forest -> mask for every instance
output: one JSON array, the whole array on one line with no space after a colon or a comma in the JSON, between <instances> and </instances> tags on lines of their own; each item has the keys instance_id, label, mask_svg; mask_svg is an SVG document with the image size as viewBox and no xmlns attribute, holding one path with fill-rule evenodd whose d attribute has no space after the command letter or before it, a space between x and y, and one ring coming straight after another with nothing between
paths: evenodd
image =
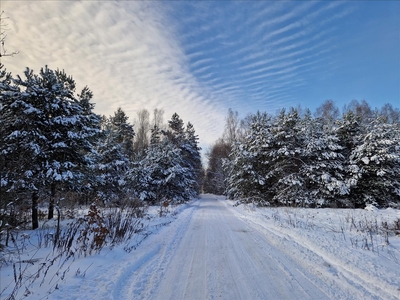
<instances>
[{"instance_id":1,"label":"forest","mask_svg":"<svg viewBox=\"0 0 400 300\"><path fill-rule=\"evenodd\" d=\"M200 193L202 168L198 139L193 126L189 121L186 125L176 112L167 123L163 125L163 111L155 109L153 119L150 123L150 113L146 110L141 110L138 114L136 133L125 112L120 107L111 117L101 116L94 113L93 94L87 86L79 93L75 94L75 81L63 71L50 69L46 66L36 75L28 67L24 73L24 79L19 76L14 78L2 68L0 76L1 80L0 137L1 187L1 211L2 227L6 226L17 227L28 222L27 215L31 215L33 229L38 228L38 220L43 211L38 208L47 203L47 218L52 220L55 211L67 203L88 205L92 203L111 206L117 206L128 202L132 205L138 206L158 204L182 203L195 197Z\"/></svg>"}]
</instances>

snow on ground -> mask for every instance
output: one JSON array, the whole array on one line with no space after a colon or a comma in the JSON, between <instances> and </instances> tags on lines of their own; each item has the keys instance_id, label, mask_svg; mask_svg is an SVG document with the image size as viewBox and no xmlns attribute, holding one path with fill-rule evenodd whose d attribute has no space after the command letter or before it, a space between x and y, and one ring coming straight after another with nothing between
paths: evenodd
<instances>
[{"instance_id":1,"label":"snow on ground","mask_svg":"<svg viewBox=\"0 0 400 300\"><path fill-rule=\"evenodd\" d=\"M40 287L38 282L29 287L28 299L236 299L400 299L400 237L392 230L383 230L381 224L386 221L389 229L400 216L400 211L391 209L379 210L372 208L364 210L307 209L287 208L257 208L251 205L233 206L234 202L212 195L202 195L201 199L175 208L173 213L161 219L156 217L158 207L149 211L152 217L146 225L146 240L139 236L127 245L103 250L100 254L78 258L67 268L63 279L61 274L51 276ZM0 286L2 290L13 278L12 265L2 267ZM33 265L27 264L31 268L39 268L40 260ZM38 258L44 258L44 252L33 255ZM28 244L24 253L35 248Z\"/></svg>"}]
</instances>

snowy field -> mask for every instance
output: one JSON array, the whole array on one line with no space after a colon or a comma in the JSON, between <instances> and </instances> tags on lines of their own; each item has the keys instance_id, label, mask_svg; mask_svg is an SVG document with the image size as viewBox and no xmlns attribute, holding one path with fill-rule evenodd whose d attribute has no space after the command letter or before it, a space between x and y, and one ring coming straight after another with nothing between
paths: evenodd
<instances>
[{"instance_id":1,"label":"snowy field","mask_svg":"<svg viewBox=\"0 0 400 300\"><path fill-rule=\"evenodd\" d=\"M45 277L43 271L37 280L29 280L37 274L43 261L49 261L57 255L51 248L37 249L38 238L31 231L19 235L21 255L3 257L0 282L1 299L7 299L13 288L17 270L22 267L25 284L20 289L16 299L150 299L400 299L400 211L391 209L379 210L370 207L365 210L306 209L288 208L257 208L251 205L234 206L234 202L212 195L202 195L201 199L181 206L170 208L170 214L158 218L158 208L151 208L143 224L144 230L126 244L109 249L104 249L98 254L66 260L60 258L49 268Z\"/></svg>"}]
</instances>

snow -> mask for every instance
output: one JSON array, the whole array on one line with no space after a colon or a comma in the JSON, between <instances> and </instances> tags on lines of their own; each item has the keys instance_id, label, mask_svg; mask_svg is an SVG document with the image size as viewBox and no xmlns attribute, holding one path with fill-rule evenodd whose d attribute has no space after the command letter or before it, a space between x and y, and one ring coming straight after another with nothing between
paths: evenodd
<instances>
[{"instance_id":1,"label":"snow","mask_svg":"<svg viewBox=\"0 0 400 300\"><path fill-rule=\"evenodd\" d=\"M160 218L158 206L150 208L148 221L145 225L145 229L127 244L111 249L104 249L99 254L77 258L72 262L67 262L57 273L54 269L41 286L40 281L29 287L28 299L227 299L400 299L400 233L388 236L388 244L380 234L372 232L373 224L392 223L400 219L400 211L393 209L377 209L369 205L369 210L333 209L269 208L259 208L251 204L234 206L234 202L215 195L202 195L200 199L184 205L169 207L170 213ZM27 232L19 237L24 241L25 256L18 259L32 262L26 264L28 271L37 270L43 258L54 255L48 248L38 250L33 246L35 232ZM13 268L10 264L2 267L0 282L2 291L13 279ZM22 288L17 299L21 298L26 288ZM2 300L8 293L1 293ZM370 232L364 232L364 228L369 228Z\"/></svg>"}]
</instances>

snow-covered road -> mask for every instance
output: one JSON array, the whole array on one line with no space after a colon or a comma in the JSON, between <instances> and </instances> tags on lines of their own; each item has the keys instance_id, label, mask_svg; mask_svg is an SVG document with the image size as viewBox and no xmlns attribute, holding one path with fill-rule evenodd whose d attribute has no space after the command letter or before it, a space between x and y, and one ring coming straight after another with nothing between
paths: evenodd
<instances>
[{"instance_id":1,"label":"snow-covered road","mask_svg":"<svg viewBox=\"0 0 400 300\"><path fill-rule=\"evenodd\" d=\"M325 299L329 297L315 284L318 280L297 266L295 262L283 255L280 250L271 245L266 237L254 228L240 220L223 202L211 197L204 197L188 215L179 222L179 227L166 229L176 233L172 240L162 240L162 247L155 257L124 282L126 289L122 290L118 298L123 299L141 298L166 299ZM149 277L144 283L141 277ZM142 292L138 296L135 292ZM138 284L143 286L138 289Z\"/></svg>"},{"instance_id":2,"label":"snow-covered road","mask_svg":"<svg viewBox=\"0 0 400 300\"><path fill-rule=\"evenodd\" d=\"M288 230L279 228L241 211L230 202L212 195L203 195L201 199L193 202L180 212L177 219L148 238L135 250L130 253L113 249L103 263L89 268L86 277L73 279L67 285L63 285L52 295L58 299L216 299L396 299L400 294L396 284L389 284L371 273L365 272L356 266L345 261L348 257L342 259L295 235ZM393 274L395 283L397 274Z\"/></svg>"}]
</instances>

